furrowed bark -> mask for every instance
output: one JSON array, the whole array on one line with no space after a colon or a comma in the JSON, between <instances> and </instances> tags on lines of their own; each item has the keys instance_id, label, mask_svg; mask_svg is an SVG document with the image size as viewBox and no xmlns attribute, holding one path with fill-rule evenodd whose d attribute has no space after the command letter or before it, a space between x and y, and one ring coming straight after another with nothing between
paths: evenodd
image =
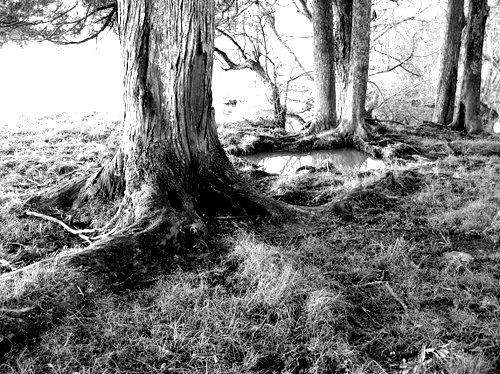
<instances>
[{"instance_id":1,"label":"furrowed bark","mask_svg":"<svg viewBox=\"0 0 500 374\"><path fill-rule=\"evenodd\" d=\"M464 69L461 91L459 100L455 108L454 120L450 127L459 131L466 131L471 134L482 132L482 122L480 116L481 73L482 67L482 56L486 22L489 11L487 0L474 0L469 3L468 21L466 29L466 39Z\"/></svg>"},{"instance_id":2,"label":"furrowed bark","mask_svg":"<svg viewBox=\"0 0 500 374\"><path fill-rule=\"evenodd\" d=\"M312 0L312 7L313 11L312 14L314 49L314 68L315 90L315 117L310 129L311 132L317 132L334 128L337 124L336 102L334 45L333 34L333 21L332 6L330 0Z\"/></svg>"},{"instance_id":3,"label":"furrowed bark","mask_svg":"<svg viewBox=\"0 0 500 374\"><path fill-rule=\"evenodd\" d=\"M352 50L351 46L352 42L353 22L353 0L335 0L332 2L334 29L333 27L334 37L334 54L335 68L336 90L336 109L338 122L341 123L348 110L350 97L348 97L349 81L349 77L352 59Z\"/></svg>"},{"instance_id":4,"label":"furrowed bark","mask_svg":"<svg viewBox=\"0 0 500 374\"><path fill-rule=\"evenodd\" d=\"M462 32L465 25L464 4L464 0L448 0L448 6L447 15L445 36L443 44L438 86L433 117L433 121L440 124L447 125L453 121L453 116L456 93L458 73L458 67L462 38Z\"/></svg>"},{"instance_id":5,"label":"furrowed bark","mask_svg":"<svg viewBox=\"0 0 500 374\"><path fill-rule=\"evenodd\" d=\"M338 129L339 133L344 137L351 139L357 138L359 141L367 139L369 135L365 123L365 111L369 64L370 40L371 0L353 0L353 15L351 55L351 62L349 72L349 81L345 104L345 112Z\"/></svg>"}]
</instances>

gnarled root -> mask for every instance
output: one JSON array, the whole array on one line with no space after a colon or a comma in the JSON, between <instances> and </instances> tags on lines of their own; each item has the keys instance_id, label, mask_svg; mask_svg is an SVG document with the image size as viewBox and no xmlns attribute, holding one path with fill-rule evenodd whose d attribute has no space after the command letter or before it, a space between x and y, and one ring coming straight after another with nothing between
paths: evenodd
<instances>
[{"instance_id":1,"label":"gnarled root","mask_svg":"<svg viewBox=\"0 0 500 374\"><path fill-rule=\"evenodd\" d=\"M96 198L100 198L109 200L120 197L123 193L125 184L124 173L124 160L123 153L119 150L111 160L92 175L81 176L62 185L57 186L29 199L26 204L27 207L35 207L41 211L75 209L80 208L89 200Z\"/></svg>"}]
</instances>

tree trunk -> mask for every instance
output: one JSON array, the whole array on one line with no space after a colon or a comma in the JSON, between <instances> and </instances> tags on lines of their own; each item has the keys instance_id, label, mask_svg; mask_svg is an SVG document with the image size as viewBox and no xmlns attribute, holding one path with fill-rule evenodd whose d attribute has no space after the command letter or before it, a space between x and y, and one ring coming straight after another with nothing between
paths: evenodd
<instances>
[{"instance_id":1,"label":"tree trunk","mask_svg":"<svg viewBox=\"0 0 500 374\"><path fill-rule=\"evenodd\" d=\"M467 25L464 70L460 98L458 104L455 109L454 120L451 126L455 130L466 131L471 134L482 132L482 122L480 116L481 73L482 67L482 56L486 22L488 16L489 8L487 4L487 0L471 0L469 4L468 21Z\"/></svg>"},{"instance_id":2,"label":"tree trunk","mask_svg":"<svg viewBox=\"0 0 500 374\"><path fill-rule=\"evenodd\" d=\"M272 101L274 113L274 122L275 126L279 127L284 129L286 125L287 111L286 106L282 105L281 100L281 94L279 88L273 82L272 91Z\"/></svg>"},{"instance_id":3,"label":"tree trunk","mask_svg":"<svg viewBox=\"0 0 500 374\"><path fill-rule=\"evenodd\" d=\"M351 52L351 62L349 72L348 86L345 104L345 112L338 129L339 133L346 138L353 139L353 138L362 140L368 138L368 132L365 125L365 111L369 63L370 41L371 27L370 29L371 17L371 0L353 0L353 16Z\"/></svg>"},{"instance_id":4,"label":"tree trunk","mask_svg":"<svg viewBox=\"0 0 500 374\"><path fill-rule=\"evenodd\" d=\"M315 88L315 118L310 130L313 132L317 132L334 128L337 123L336 104L335 75L335 62L333 32L333 18L331 0L312 0L312 14L314 49L314 66Z\"/></svg>"},{"instance_id":5,"label":"tree trunk","mask_svg":"<svg viewBox=\"0 0 500 374\"><path fill-rule=\"evenodd\" d=\"M333 26L334 40L335 78L336 82L336 110L338 122L341 123L344 116L349 105L346 101L350 99L347 97L349 82L349 78L351 62L351 46L353 14L353 4L352 0L335 0L332 2L333 8L333 18L334 28Z\"/></svg>"},{"instance_id":6,"label":"tree trunk","mask_svg":"<svg viewBox=\"0 0 500 374\"><path fill-rule=\"evenodd\" d=\"M462 37L462 32L465 25L464 6L464 0L449 0L447 13L446 28L439 74L439 80L433 117L433 121L445 125L450 124L453 120L454 105L455 101L458 72L458 65L459 61Z\"/></svg>"}]
</instances>

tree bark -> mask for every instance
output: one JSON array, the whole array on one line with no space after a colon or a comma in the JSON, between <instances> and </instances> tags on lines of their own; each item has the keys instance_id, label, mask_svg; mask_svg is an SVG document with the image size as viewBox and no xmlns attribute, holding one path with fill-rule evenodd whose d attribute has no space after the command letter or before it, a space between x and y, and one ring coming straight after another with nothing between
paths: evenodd
<instances>
[{"instance_id":1,"label":"tree bark","mask_svg":"<svg viewBox=\"0 0 500 374\"><path fill-rule=\"evenodd\" d=\"M274 122L275 126L279 127L284 129L286 125L287 111L286 106L281 104L281 93L278 86L273 82L272 89L272 99L271 99L273 106Z\"/></svg>"},{"instance_id":2,"label":"tree bark","mask_svg":"<svg viewBox=\"0 0 500 374\"><path fill-rule=\"evenodd\" d=\"M313 133L334 128L337 124L335 78L335 62L334 51L333 28L333 14L330 0L312 0L312 14L314 49L314 66L315 88L315 118L310 129Z\"/></svg>"},{"instance_id":3,"label":"tree bark","mask_svg":"<svg viewBox=\"0 0 500 374\"><path fill-rule=\"evenodd\" d=\"M368 136L368 132L365 125L365 111L367 88L369 65L371 22L371 0L353 0L353 15L351 45L351 60L349 68L347 93L345 99L345 112L339 126L338 130L341 135L347 138L365 140Z\"/></svg>"},{"instance_id":4,"label":"tree bark","mask_svg":"<svg viewBox=\"0 0 500 374\"><path fill-rule=\"evenodd\" d=\"M346 111L350 104L347 102L350 98L347 97L348 92L350 68L351 68L351 43L353 28L353 0L334 0L332 3L334 28L333 26L334 40L334 54L335 68L336 90L336 110L338 122L341 123Z\"/></svg>"},{"instance_id":5,"label":"tree bark","mask_svg":"<svg viewBox=\"0 0 500 374\"><path fill-rule=\"evenodd\" d=\"M471 134L482 132L482 122L480 116L481 73L482 67L482 56L486 22L489 11L487 0L471 0L469 4L468 21L466 29L466 37L464 69L463 78L460 96L458 103L455 109L454 120L451 126L454 129L461 131L466 131Z\"/></svg>"},{"instance_id":6,"label":"tree bark","mask_svg":"<svg viewBox=\"0 0 500 374\"><path fill-rule=\"evenodd\" d=\"M453 120L454 105L456 95L458 71L463 28L465 27L464 0L449 0L447 13L446 28L439 73L439 80L433 117L433 121L445 125L450 124Z\"/></svg>"}]
</instances>

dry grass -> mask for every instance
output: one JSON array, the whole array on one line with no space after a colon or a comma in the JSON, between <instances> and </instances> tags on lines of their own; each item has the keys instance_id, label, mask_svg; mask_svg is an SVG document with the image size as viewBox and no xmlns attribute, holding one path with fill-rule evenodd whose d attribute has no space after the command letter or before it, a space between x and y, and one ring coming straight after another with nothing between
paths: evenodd
<instances>
[{"instance_id":1,"label":"dry grass","mask_svg":"<svg viewBox=\"0 0 500 374\"><path fill-rule=\"evenodd\" d=\"M307 205L348 195L353 188L360 187L369 192L349 195L349 209L355 214L345 217L326 213L307 222L236 222L218 223L207 253L190 254L170 270L138 288L90 296L86 302L65 315L50 320L42 336L24 349L13 350L0 368L1 373L300 373L495 373L500 369L500 292L499 219L500 164L498 156L474 155L444 155L435 161L395 162L389 174L335 174L328 172L287 178L254 180L258 188L271 195L286 195L292 203L300 194ZM2 201L1 257L10 260L17 250L39 251L38 259L50 256L64 245L79 245L58 228L47 223L19 217L22 192L39 189L32 181L27 189L15 186L13 180L28 180L11 167L0 185L3 191L11 191ZM57 162L88 170L103 161L99 157L80 163L73 153L61 162L49 146L70 147L66 142L79 142L72 152L86 152L80 142L91 131L101 134L90 141L89 151L109 142L109 125L103 125L100 131L90 125L73 138L55 131L54 138L61 136L61 143L48 143L37 151L52 156L49 166L30 162L28 149L14 151L29 167L30 175L41 175L38 180L50 184L64 177L56 173L43 174ZM50 272L37 272L0 291L0 302L38 282L54 283ZM12 137L18 145L38 137L34 134L18 135ZM11 154L1 151L0 162L17 162ZM469 139L479 148L492 139ZM426 139L430 149L441 140Z\"/></svg>"},{"instance_id":2,"label":"dry grass","mask_svg":"<svg viewBox=\"0 0 500 374\"><path fill-rule=\"evenodd\" d=\"M80 175L85 175L96 168L112 156L118 142L120 122L110 120L95 113L81 118L75 118L65 114L56 116L22 121L14 124L0 124L0 257L10 262L15 269L47 257L65 247L85 244L80 240L59 229L56 224L25 217L22 204L28 196L49 187ZM80 216L77 223L72 217L63 217L74 225L88 225L98 216Z\"/></svg>"}]
</instances>

